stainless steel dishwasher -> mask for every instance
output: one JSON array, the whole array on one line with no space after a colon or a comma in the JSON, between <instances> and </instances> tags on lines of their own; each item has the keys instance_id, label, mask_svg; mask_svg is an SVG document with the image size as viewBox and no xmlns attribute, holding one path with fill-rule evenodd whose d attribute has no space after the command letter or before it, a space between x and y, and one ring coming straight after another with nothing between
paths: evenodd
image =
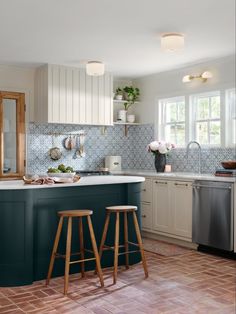
<instances>
[{"instance_id":1,"label":"stainless steel dishwasher","mask_svg":"<svg viewBox=\"0 0 236 314\"><path fill-rule=\"evenodd\" d=\"M193 216L192 234L193 242L211 247L228 251L233 251L233 186L231 183L223 182L211 181L195 180L193 186Z\"/></svg>"}]
</instances>

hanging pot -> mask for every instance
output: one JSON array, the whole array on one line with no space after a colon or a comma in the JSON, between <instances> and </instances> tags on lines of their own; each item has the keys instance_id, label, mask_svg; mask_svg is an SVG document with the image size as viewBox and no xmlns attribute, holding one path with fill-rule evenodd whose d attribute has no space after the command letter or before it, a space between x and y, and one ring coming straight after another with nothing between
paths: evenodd
<instances>
[{"instance_id":1,"label":"hanging pot","mask_svg":"<svg viewBox=\"0 0 236 314\"><path fill-rule=\"evenodd\" d=\"M52 160L59 160L62 156L62 154L59 147L55 146L54 142L54 138L52 135L52 146L53 146L49 151L49 155Z\"/></svg>"}]
</instances>

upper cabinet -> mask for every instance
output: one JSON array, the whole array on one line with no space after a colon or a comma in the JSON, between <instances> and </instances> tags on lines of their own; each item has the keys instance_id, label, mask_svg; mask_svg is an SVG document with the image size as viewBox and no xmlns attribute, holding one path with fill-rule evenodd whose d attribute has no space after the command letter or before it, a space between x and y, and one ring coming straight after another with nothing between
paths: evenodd
<instances>
[{"instance_id":1,"label":"upper cabinet","mask_svg":"<svg viewBox=\"0 0 236 314\"><path fill-rule=\"evenodd\" d=\"M102 76L88 76L85 71L86 70L58 65L47 65L37 68L35 80L35 122L58 123L85 124L92 125L113 125L113 102L112 98L113 80L111 73L106 73Z\"/></svg>"}]
</instances>

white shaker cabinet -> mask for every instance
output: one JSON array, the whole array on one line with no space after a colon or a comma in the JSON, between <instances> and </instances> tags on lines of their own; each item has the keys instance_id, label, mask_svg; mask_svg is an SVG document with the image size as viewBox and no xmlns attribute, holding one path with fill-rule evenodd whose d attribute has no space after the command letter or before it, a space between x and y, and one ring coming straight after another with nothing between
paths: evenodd
<instances>
[{"instance_id":1,"label":"white shaker cabinet","mask_svg":"<svg viewBox=\"0 0 236 314\"><path fill-rule=\"evenodd\" d=\"M150 178L146 178L144 182L142 183L141 198L141 209L142 215L141 213L142 223L142 230L146 230L148 231L152 230L152 220L153 222L152 215L152 181Z\"/></svg>"},{"instance_id":2,"label":"white shaker cabinet","mask_svg":"<svg viewBox=\"0 0 236 314\"><path fill-rule=\"evenodd\" d=\"M58 65L47 65L37 68L35 80L35 122L58 123L85 124L94 125L113 125L113 106L112 93L113 79L111 73L106 73L102 76L88 76L84 69L75 68Z\"/></svg>"},{"instance_id":3,"label":"white shaker cabinet","mask_svg":"<svg viewBox=\"0 0 236 314\"><path fill-rule=\"evenodd\" d=\"M176 181L174 182L170 182L170 202L172 222L172 230L175 235L191 239L192 237L192 182L184 182Z\"/></svg>"},{"instance_id":4,"label":"white shaker cabinet","mask_svg":"<svg viewBox=\"0 0 236 314\"><path fill-rule=\"evenodd\" d=\"M153 228L154 230L168 233L171 233L171 217L170 207L169 186L169 182L167 181L155 179L153 181Z\"/></svg>"},{"instance_id":5,"label":"white shaker cabinet","mask_svg":"<svg viewBox=\"0 0 236 314\"><path fill-rule=\"evenodd\" d=\"M183 181L146 178L145 184L143 188L141 196L142 212L142 230L161 235L184 240L187 241L191 241L192 235L192 183Z\"/></svg>"}]
</instances>

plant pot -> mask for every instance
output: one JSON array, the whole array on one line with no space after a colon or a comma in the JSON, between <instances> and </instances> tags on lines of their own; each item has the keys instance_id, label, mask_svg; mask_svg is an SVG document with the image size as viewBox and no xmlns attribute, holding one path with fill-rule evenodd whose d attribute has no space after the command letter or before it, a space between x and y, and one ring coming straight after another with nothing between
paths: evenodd
<instances>
[{"instance_id":1,"label":"plant pot","mask_svg":"<svg viewBox=\"0 0 236 314\"><path fill-rule=\"evenodd\" d=\"M155 158L154 162L155 166L157 172L164 172L166 163L166 154L155 153L157 154L155 154Z\"/></svg>"},{"instance_id":2,"label":"plant pot","mask_svg":"<svg viewBox=\"0 0 236 314\"><path fill-rule=\"evenodd\" d=\"M129 95L129 94L125 92L124 95L124 99L131 102L134 100L134 96L133 95Z\"/></svg>"},{"instance_id":3,"label":"plant pot","mask_svg":"<svg viewBox=\"0 0 236 314\"><path fill-rule=\"evenodd\" d=\"M115 94L115 99L118 100L123 100L123 95L119 94L117 94L116 96Z\"/></svg>"},{"instance_id":4,"label":"plant pot","mask_svg":"<svg viewBox=\"0 0 236 314\"><path fill-rule=\"evenodd\" d=\"M135 121L135 115L134 114L131 114L127 115L127 122L132 123L136 122Z\"/></svg>"}]
</instances>

